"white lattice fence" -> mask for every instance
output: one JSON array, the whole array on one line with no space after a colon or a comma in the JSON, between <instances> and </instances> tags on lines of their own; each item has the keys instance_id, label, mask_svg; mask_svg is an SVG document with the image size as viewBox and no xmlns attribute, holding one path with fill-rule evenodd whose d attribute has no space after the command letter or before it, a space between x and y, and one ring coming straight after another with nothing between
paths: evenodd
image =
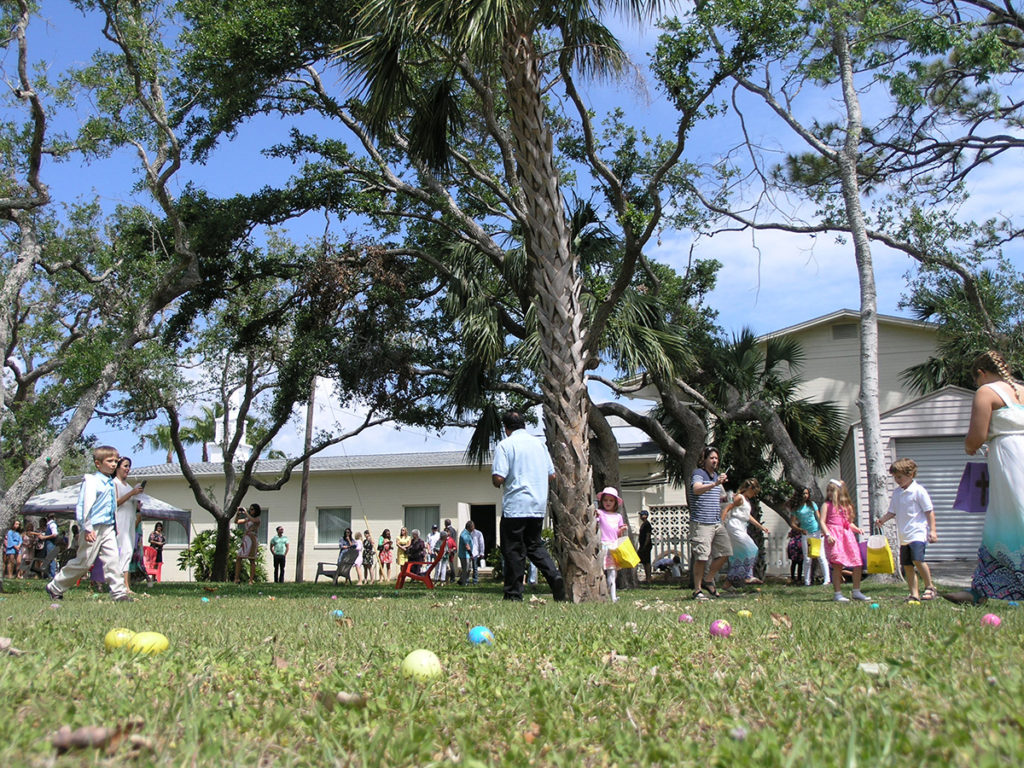
<instances>
[{"instance_id":1,"label":"white lattice fence","mask_svg":"<svg viewBox=\"0 0 1024 768\"><path fill-rule=\"evenodd\" d=\"M652 539L653 543L652 562L666 555L678 554L685 570L688 566L690 555L690 519L688 505L654 505L649 507L649 520L653 528ZM788 572L789 563L786 554L787 536L779 534L765 535L762 547L766 569L771 573L783 573Z\"/></svg>"},{"instance_id":2,"label":"white lattice fence","mask_svg":"<svg viewBox=\"0 0 1024 768\"><path fill-rule=\"evenodd\" d=\"M666 555L678 554L684 566L689 562L690 550L690 519L688 505L654 505L649 507L649 521L652 527L652 561Z\"/></svg>"}]
</instances>

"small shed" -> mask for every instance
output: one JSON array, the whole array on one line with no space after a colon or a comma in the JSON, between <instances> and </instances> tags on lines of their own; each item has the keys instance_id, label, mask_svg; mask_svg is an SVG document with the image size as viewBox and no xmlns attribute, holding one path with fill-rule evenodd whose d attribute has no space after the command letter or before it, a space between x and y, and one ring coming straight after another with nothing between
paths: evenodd
<instances>
[{"instance_id":1,"label":"small shed","mask_svg":"<svg viewBox=\"0 0 1024 768\"><path fill-rule=\"evenodd\" d=\"M952 510L958 486L967 458L963 444L969 423L973 392L960 387L948 386L881 414L881 431L886 467L897 458L912 458L918 465L917 481L929 492L935 510L938 542L928 545L927 558L934 561L976 558L985 517ZM851 426L841 452L840 473L850 490L858 510L859 526L868 526L867 492L867 474L862 424L858 421ZM888 476L887 485L890 495L894 486L892 479Z\"/></svg>"}]
</instances>

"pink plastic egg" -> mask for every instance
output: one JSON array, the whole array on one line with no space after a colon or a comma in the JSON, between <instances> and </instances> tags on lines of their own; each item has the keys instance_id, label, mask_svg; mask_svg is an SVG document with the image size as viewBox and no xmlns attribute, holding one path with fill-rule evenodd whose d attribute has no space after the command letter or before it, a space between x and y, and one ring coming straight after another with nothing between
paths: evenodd
<instances>
[{"instance_id":1,"label":"pink plastic egg","mask_svg":"<svg viewBox=\"0 0 1024 768\"><path fill-rule=\"evenodd\" d=\"M721 620L715 620L710 626L710 634L714 637L728 637L731 633L731 626L727 621L719 619Z\"/></svg>"}]
</instances>

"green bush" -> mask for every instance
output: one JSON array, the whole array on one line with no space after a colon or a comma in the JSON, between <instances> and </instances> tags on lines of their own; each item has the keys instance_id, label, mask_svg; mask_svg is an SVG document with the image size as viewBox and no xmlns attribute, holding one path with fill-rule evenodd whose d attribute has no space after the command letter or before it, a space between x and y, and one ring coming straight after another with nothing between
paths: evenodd
<instances>
[{"instance_id":1,"label":"green bush","mask_svg":"<svg viewBox=\"0 0 1024 768\"><path fill-rule=\"evenodd\" d=\"M183 570L191 568L196 582L208 582L212 580L217 532L213 530L206 530L196 535L188 547L179 554L178 565ZM242 537L242 531L240 527L230 536L227 566L227 576L229 580L233 578L239 543ZM256 582L266 582L265 548L261 545L257 549L257 557ZM242 576L247 580L249 576L248 566Z\"/></svg>"}]
</instances>

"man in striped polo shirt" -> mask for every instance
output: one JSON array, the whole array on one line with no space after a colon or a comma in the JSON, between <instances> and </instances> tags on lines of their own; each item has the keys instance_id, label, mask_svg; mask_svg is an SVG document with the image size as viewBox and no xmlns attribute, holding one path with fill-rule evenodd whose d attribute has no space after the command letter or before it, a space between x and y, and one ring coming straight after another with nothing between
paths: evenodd
<instances>
[{"instance_id":1,"label":"man in striped polo shirt","mask_svg":"<svg viewBox=\"0 0 1024 768\"><path fill-rule=\"evenodd\" d=\"M732 555L732 546L725 527L721 519L721 503L724 496L723 483L728 479L726 473L718 473L720 455L717 447L709 446L704 449L698 466L692 474L690 488L690 530L693 565L693 575L694 600L704 600L718 595L714 577Z\"/></svg>"}]
</instances>

